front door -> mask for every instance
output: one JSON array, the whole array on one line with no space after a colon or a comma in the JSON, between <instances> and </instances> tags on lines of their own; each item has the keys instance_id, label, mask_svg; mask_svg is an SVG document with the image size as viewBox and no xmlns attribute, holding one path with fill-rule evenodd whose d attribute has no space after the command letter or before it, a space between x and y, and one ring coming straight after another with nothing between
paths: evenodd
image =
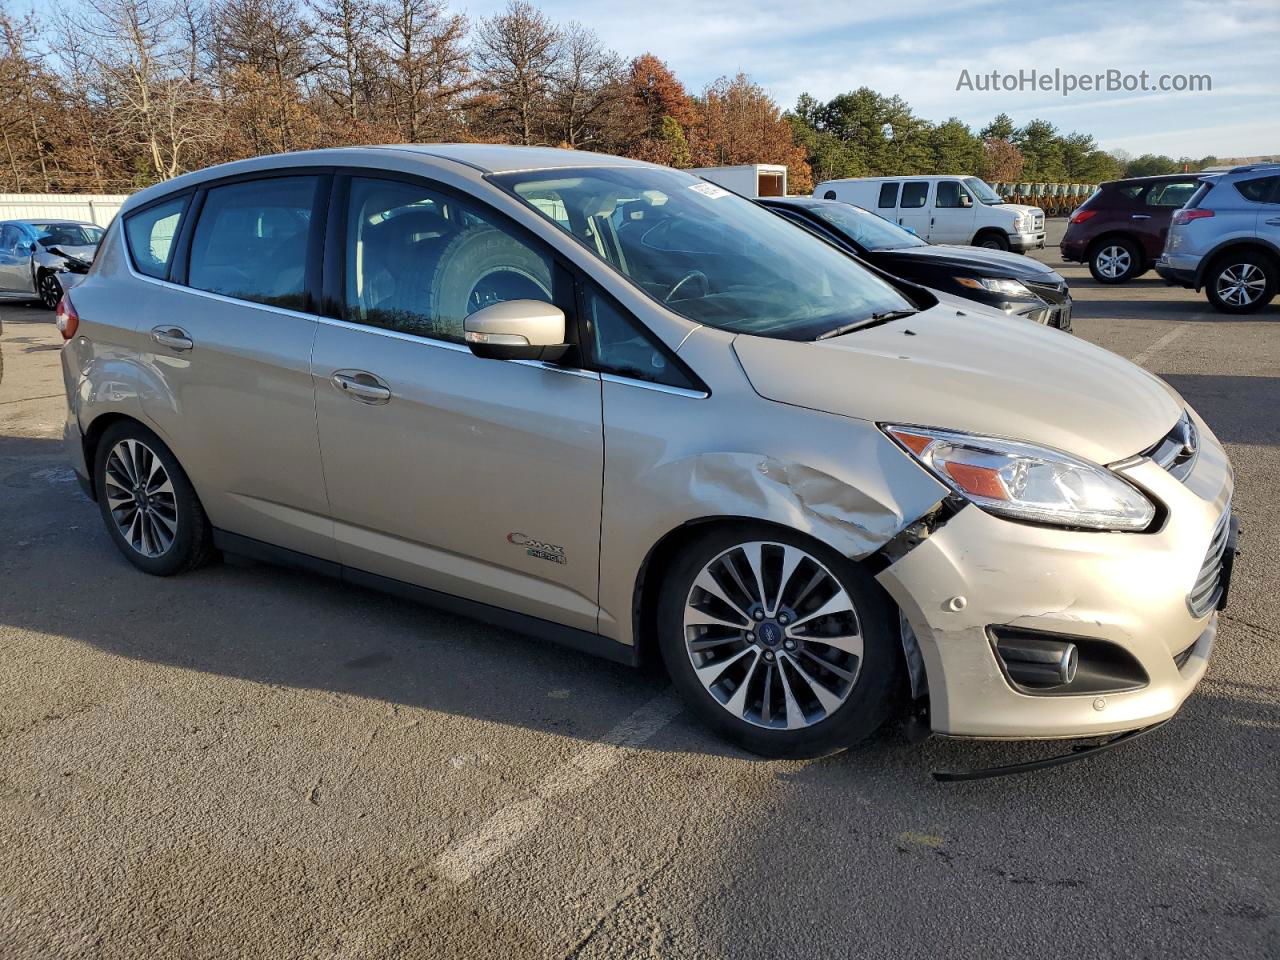
<instances>
[{"instance_id":1,"label":"front door","mask_svg":"<svg viewBox=\"0 0 1280 960\"><path fill-rule=\"evenodd\" d=\"M192 478L210 520L219 529L332 561L335 553L321 467L309 362L318 321L305 312L308 266L321 235L311 227L316 196L327 197L328 177L303 175L269 178L214 186L205 191L191 242L189 264L174 279L186 285L165 284L147 299L139 331L146 348L143 360L155 373L156 389L143 393L143 408ZM126 226L138 268L163 274L177 217L166 205L132 216Z\"/></svg>"},{"instance_id":2,"label":"front door","mask_svg":"<svg viewBox=\"0 0 1280 960\"><path fill-rule=\"evenodd\" d=\"M595 632L597 626L598 566L603 460L601 381L597 373L569 367L476 358L463 343L463 319L479 307L509 299L536 299L558 303L573 317L573 282L541 247L480 205L416 182L355 177L338 189L335 200L346 212L339 272L331 289L341 290L341 318L320 323L312 366L325 479L342 563L359 570Z\"/></svg>"},{"instance_id":3,"label":"front door","mask_svg":"<svg viewBox=\"0 0 1280 960\"><path fill-rule=\"evenodd\" d=\"M924 240L929 237L929 225L931 208L929 203L930 181L909 180L902 183L897 214L897 222L902 226L911 230Z\"/></svg>"},{"instance_id":4,"label":"front door","mask_svg":"<svg viewBox=\"0 0 1280 960\"><path fill-rule=\"evenodd\" d=\"M975 208L973 198L958 180L941 180L937 182L934 207L931 217L928 238L932 243L968 244L975 234Z\"/></svg>"}]
</instances>

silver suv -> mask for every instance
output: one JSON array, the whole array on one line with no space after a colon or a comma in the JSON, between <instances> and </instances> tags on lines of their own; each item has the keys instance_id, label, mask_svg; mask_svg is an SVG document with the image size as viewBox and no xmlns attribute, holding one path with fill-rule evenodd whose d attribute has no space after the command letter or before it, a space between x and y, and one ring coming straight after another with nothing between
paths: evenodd
<instances>
[{"instance_id":1,"label":"silver suv","mask_svg":"<svg viewBox=\"0 0 1280 960\"><path fill-rule=\"evenodd\" d=\"M1280 278L1280 165L1274 164L1237 167L1227 173L1204 176L1196 191L1173 217L1162 256L1156 262L1155 269L1166 281L1198 291L1204 288L1209 301L1219 312L1246 313L1261 309L1274 298Z\"/></svg>"},{"instance_id":2,"label":"silver suv","mask_svg":"<svg viewBox=\"0 0 1280 960\"><path fill-rule=\"evenodd\" d=\"M1086 341L880 276L814 235L715 185L668 168L585 152L479 145L333 149L255 159L184 176L132 196L110 229L90 276L62 301L67 452L121 553L139 569L161 576L191 570L220 550L266 558L443 605L632 664L658 653L693 710L714 728L760 754L812 756L859 740L907 703L940 734L1004 738L1085 737L1150 727L1175 713L1205 672L1230 574L1232 469L1212 431L1164 382Z\"/></svg>"}]
</instances>

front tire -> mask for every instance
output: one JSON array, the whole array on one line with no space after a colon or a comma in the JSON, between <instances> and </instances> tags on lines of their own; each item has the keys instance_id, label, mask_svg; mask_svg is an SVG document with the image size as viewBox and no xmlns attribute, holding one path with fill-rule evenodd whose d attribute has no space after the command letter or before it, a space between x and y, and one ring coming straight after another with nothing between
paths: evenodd
<instances>
[{"instance_id":1,"label":"front tire","mask_svg":"<svg viewBox=\"0 0 1280 960\"><path fill-rule=\"evenodd\" d=\"M46 272L40 275L37 284L37 291L41 305L50 310L55 310L63 295L63 289L56 275L50 272Z\"/></svg>"},{"instance_id":2,"label":"front tire","mask_svg":"<svg viewBox=\"0 0 1280 960\"><path fill-rule=\"evenodd\" d=\"M975 238L974 245L983 248L1004 251L1010 250L1010 243L1008 237L1004 234L998 231L990 231L981 233Z\"/></svg>"},{"instance_id":3,"label":"front tire","mask_svg":"<svg viewBox=\"0 0 1280 960\"><path fill-rule=\"evenodd\" d=\"M1247 251L1233 256L1229 254L1213 264L1205 279L1206 293L1209 301L1218 311L1233 314L1245 314L1259 310L1272 300L1276 292L1277 282L1275 265L1262 255Z\"/></svg>"},{"instance_id":4,"label":"front tire","mask_svg":"<svg viewBox=\"0 0 1280 960\"><path fill-rule=\"evenodd\" d=\"M897 621L892 605L878 585L853 562L807 537L761 523L717 527L683 548L667 574L658 606L659 645L670 677L691 709L710 727L729 740L763 757L817 757L853 745L873 733L890 715L900 683L901 654L895 632Z\"/></svg>"},{"instance_id":5,"label":"front tire","mask_svg":"<svg viewBox=\"0 0 1280 960\"><path fill-rule=\"evenodd\" d=\"M213 554L211 527L192 485L174 456L153 432L133 421L123 421L108 428L98 444L94 468L95 485L100 511L109 534L125 557L140 570L156 576L169 576L191 570L205 563Z\"/></svg>"}]
</instances>

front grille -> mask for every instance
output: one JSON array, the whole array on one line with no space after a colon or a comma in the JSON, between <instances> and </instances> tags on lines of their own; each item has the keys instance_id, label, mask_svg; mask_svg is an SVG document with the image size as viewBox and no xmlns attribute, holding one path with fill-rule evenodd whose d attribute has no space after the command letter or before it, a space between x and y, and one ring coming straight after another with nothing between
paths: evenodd
<instances>
[{"instance_id":1,"label":"front grille","mask_svg":"<svg viewBox=\"0 0 1280 960\"><path fill-rule=\"evenodd\" d=\"M1214 531L1213 537L1195 584L1187 598L1188 607L1195 618L1203 617L1216 607L1222 594L1222 578L1225 554L1229 540L1231 512L1229 503Z\"/></svg>"},{"instance_id":2,"label":"front grille","mask_svg":"<svg viewBox=\"0 0 1280 960\"><path fill-rule=\"evenodd\" d=\"M1178 422L1169 433L1143 454L1180 481L1184 481L1194 467L1198 453L1199 438L1196 428L1189 415L1185 412Z\"/></svg>"},{"instance_id":3,"label":"front grille","mask_svg":"<svg viewBox=\"0 0 1280 960\"><path fill-rule=\"evenodd\" d=\"M1033 232L1037 232L1043 230L1045 221L1043 211L1037 210L1032 213Z\"/></svg>"},{"instance_id":4,"label":"front grille","mask_svg":"<svg viewBox=\"0 0 1280 960\"><path fill-rule=\"evenodd\" d=\"M1068 287L1066 281L1058 281L1046 282L1025 280L1021 281L1038 296L1049 304L1061 304L1068 298Z\"/></svg>"}]
</instances>

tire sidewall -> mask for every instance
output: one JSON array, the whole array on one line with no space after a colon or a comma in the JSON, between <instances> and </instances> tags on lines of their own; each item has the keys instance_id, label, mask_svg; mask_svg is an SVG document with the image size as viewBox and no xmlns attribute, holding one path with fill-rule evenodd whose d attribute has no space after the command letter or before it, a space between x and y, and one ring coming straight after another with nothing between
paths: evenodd
<instances>
[{"instance_id":1,"label":"tire sidewall","mask_svg":"<svg viewBox=\"0 0 1280 960\"><path fill-rule=\"evenodd\" d=\"M1002 251L1009 251L1011 248L1008 239L1002 235L994 232L991 232L977 236L975 245L981 248L992 249Z\"/></svg>"},{"instance_id":2,"label":"tire sidewall","mask_svg":"<svg viewBox=\"0 0 1280 960\"><path fill-rule=\"evenodd\" d=\"M1145 270L1142 264L1141 252L1136 244L1126 238L1120 237L1097 242L1091 250L1088 259L1088 266L1091 274L1095 280L1101 284L1117 284L1124 283L1134 278ZM1120 247L1126 250L1130 258L1130 265L1124 274L1117 277L1108 277L1099 270L1097 260L1103 250L1111 247Z\"/></svg>"},{"instance_id":3,"label":"tire sidewall","mask_svg":"<svg viewBox=\"0 0 1280 960\"><path fill-rule=\"evenodd\" d=\"M61 298L64 292L63 288L55 275L46 272L40 275L37 280L37 296L42 306L48 309L56 309L57 303ZM57 293L57 297L52 305L49 304L47 299L44 294L43 287L51 281Z\"/></svg>"},{"instance_id":4,"label":"tire sidewall","mask_svg":"<svg viewBox=\"0 0 1280 960\"><path fill-rule=\"evenodd\" d=\"M189 569L200 554L207 532L207 520L187 476L167 446L151 431L139 424L128 422L110 426L97 445L94 464L94 482L100 511L109 534L125 557L138 569L156 576L169 576ZM160 557L146 557L137 552L119 531L110 510L105 490L105 469L109 453L120 441L132 439L145 444L160 460L169 476L174 488L178 522L178 531L169 549Z\"/></svg>"},{"instance_id":5,"label":"tire sidewall","mask_svg":"<svg viewBox=\"0 0 1280 960\"><path fill-rule=\"evenodd\" d=\"M875 580L856 564L821 543L799 533L758 523L716 527L680 551L665 576L657 611L658 642L667 671L678 691L701 720L721 735L751 752L765 756L799 758L821 756L850 746L870 736L889 717L902 684L901 642L895 631L898 622L895 607ZM753 541L776 542L805 550L834 574L854 602L863 637L863 655L855 685L846 702L829 717L811 727L795 731L766 730L731 716L698 680L686 648L683 622L684 608L692 583L705 564L734 546Z\"/></svg>"},{"instance_id":6,"label":"tire sidewall","mask_svg":"<svg viewBox=\"0 0 1280 960\"><path fill-rule=\"evenodd\" d=\"M1205 279L1206 296L1213 307L1220 312L1234 314L1245 314L1259 311L1275 297L1277 282L1276 268L1263 257L1250 253L1245 253L1234 256L1226 256L1214 263ZM1240 306L1226 303L1217 294L1218 281L1222 273L1229 268L1246 263L1253 264L1261 269L1266 280L1262 295L1250 305Z\"/></svg>"}]
</instances>

